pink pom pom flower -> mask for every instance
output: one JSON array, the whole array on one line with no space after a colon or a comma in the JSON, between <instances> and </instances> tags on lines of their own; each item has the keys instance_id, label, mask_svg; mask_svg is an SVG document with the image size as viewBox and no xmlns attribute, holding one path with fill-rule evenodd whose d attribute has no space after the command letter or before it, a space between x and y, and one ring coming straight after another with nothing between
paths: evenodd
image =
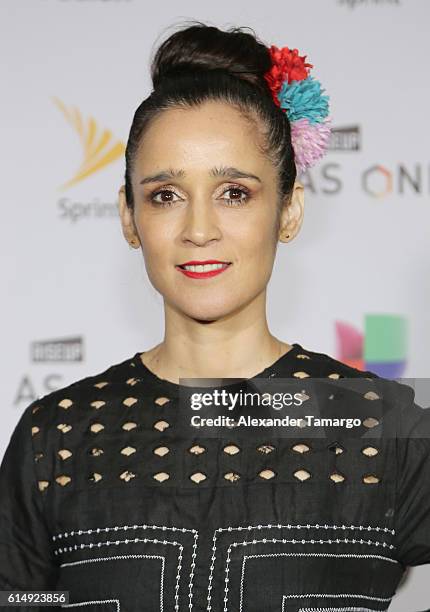
<instances>
[{"instance_id":1,"label":"pink pom pom flower","mask_svg":"<svg viewBox=\"0 0 430 612\"><path fill-rule=\"evenodd\" d=\"M297 172L300 173L312 166L323 157L327 149L331 130L331 117L326 117L321 123L310 123L308 119L304 118L291 122L291 139L294 150Z\"/></svg>"}]
</instances>

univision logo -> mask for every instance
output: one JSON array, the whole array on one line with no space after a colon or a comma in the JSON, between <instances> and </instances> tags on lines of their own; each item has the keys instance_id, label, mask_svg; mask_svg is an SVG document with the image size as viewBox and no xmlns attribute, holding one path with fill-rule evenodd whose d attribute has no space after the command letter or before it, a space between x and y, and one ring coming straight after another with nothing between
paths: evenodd
<instances>
[{"instance_id":1,"label":"univision logo","mask_svg":"<svg viewBox=\"0 0 430 612\"><path fill-rule=\"evenodd\" d=\"M60 191L66 189L85 179L123 156L125 152L125 146L123 142L114 138L110 130L99 128L95 119L91 116L85 120L80 111L76 107L68 109L63 102L54 96L53 101L63 114L78 136L80 140L82 148L82 161L72 178L59 187Z\"/></svg>"},{"instance_id":2,"label":"univision logo","mask_svg":"<svg viewBox=\"0 0 430 612\"><path fill-rule=\"evenodd\" d=\"M402 376L407 366L407 321L403 316L390 314L365 314L364 333L348 323L335 321L335 329L337 345L336 358L346 364L358 369L370 371L384 378L394 379Z\"/></svg>"}]
</instances>

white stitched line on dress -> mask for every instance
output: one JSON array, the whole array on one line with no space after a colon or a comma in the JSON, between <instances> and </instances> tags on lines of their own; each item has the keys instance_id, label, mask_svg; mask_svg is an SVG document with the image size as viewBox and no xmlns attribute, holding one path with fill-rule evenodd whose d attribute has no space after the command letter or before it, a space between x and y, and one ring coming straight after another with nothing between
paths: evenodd
<instances>
[{"instance_id":1,"label":"white stitched line on dress","mask_svg":"<svg viewBox=\"0 0 430 612\"><path fill-rule=\"evenodd\" d=\"M184 533L192 533L194 538L189 586L189 609L192 610L193 606L193 582L195 567L195 562L197 551L198 530L194 529L172 527L161 525L136 525L128 525L116 526L83 530L73 530L69 532L65 532L52 536L52 540L61 539L62 537L77 536L96 533L132 529L160 529L164 531L168 530L175 531L180 531ZM56 554L63 549L58 549L53 552Z\"/></svg>"},{"instance_id":2,"label":"white stitched line on dress","mask_svg":"<svg viewBox=\"0 0 430 612\"><path fill-rule=\"evenodd\" d=\"M133 525L119 525L108 527L100 527L91 529L83 530L73 530L69 532L63 532L52 536L51 540L61 539L62 537L86 535L96 533L123 530L132 529L136 529L140 528L145 529L149 528L153 529L157 529L177 531L197 533L198 530L181 527L158 525L145 525L147 524L139 525L135 524Z\"/></svg>"},{"instance_id":3,"label":"white stitched line on dress","mask_svg":"<svg viewBox=\"0 0 430 612\"><path fill-rule=\"evenodd\" d=\"M312 528L319 529L347 530L352 529L352 530L381 531L395 535L395 529L377 526L349 525L322 525L318 524L294 525L295 524L282 525L278 524L274 525L269 524L264 526L260 525L256 526L250 526L226 527L217 529L217 531L226 531L266 527L276 527L295 528L299 529L304 528L308 529ZM98 528L65 532L52 536L52 540L73 535L80 535L104 532L112 531L142 528L159 528L165 530L170 530L196 533L196 530L179 527L170 527L162 525L138 525L127 525Z\"/></svg>"},{"instance_id":4,"label":"white stitched line on dress","mask_svg":"<svg viewBox=\"0 0 430 612\"><path fill-rule=\"evenodd\" d=\"M372 600L372 601L389 602L392 600L392 597L386 598L365 595L359 594L335 594L317 593L315 594L286 595L283 595L282 606L282 612L285 610L284 606L287 598L307 598L311 597L332 598L358 598Z\"/></svg>"},{"instance_id":5,"label":"white stitched line on dress","mask_svg":"<svg viewBox=\"0 0 430 612\"><path fill-rule=\"evenodd\" d=\"M272 553L256 554L244 556L242 563L240 586L240 603L239 610L242 611L243 605L243 592L245 572L245 566L247 559L267 557L279 557L283 556L290 557L310 557L339 558L378 559L396 564L398 562L391 558L379 555L363 554L341 553L296 553ZM361 609L360 608L360 612L367 612ZM302 612L310 612L305 610Z\"/></svg>"},{"instance_id":6,"label":"white stitched line on dress","mask_svg":"<svg viewBox=\"0 0 430 612\"><path fill-rule=\"evenodd\" d=\"M183 549L183 545L178 542L174 541L173 542L164 540L160 540L156 539L153 540L145 538L143 539L136 538L129 540L118 540L114 542L107 541L105 542L75 545L74 547L70 547L68 549L89 548L113 545L117 545L125 543L149 542L159 544L170 544L175 546L179 546L179 550L177 570L175 590L175 610L179 609L178 599L180 594L178 594L181 568L182 555ZM65 564L63 564L59 567L61 567ZM60 551L63 549L59 549ZM117 557L120 558L121 556Z\"/></svg>"},{"instance_id":7,"label":"white stitched line on dress","mask_svg":"<svg viewBox=\"0 0 430 612\"><path fill-rule=\"evenodd\" d=\"M212 548L213 552L211 560L208 589L207 604L207 612L211 611L211 595L213 575L216 559L216 550L217 546L216 542L218 533L225 531L234 531L249 530L275 527L276 528L299 529L303 528L308 529L312 528L319 529L347 530L352 529L372 531L372 530L377 531L388 532L395 536L395 529L390 529L386 527L382 527L378 526L374 527L370 526L354 525L323 525L317 524L313 525L309 524L305 525L297 525L289 524L285 525L277 524L260 525L254 526L253 525L233 527L229 526L216 529L213 535L213 544ZM377 543L385 546L388 544L384 543Z\"/></svg>"},{"instance_id":8,"label":"white stitched line on dress","mask_svg":"<svg viewBox=\"0 0 430 612\"><path fill-rule=\"evenodd\" d=\"M116 603L117 607L117 612L120 612L120 601L117 599L109 599L105 600L101 600L87 601L68 604L62 604L61 607L72 607L88 605L100 604L109 603Z\"/></svg>"},{"instance_id":9,"label":"white stitched line on dress","mask_svg":"<svg viewBox=\"0 0 430 612\"><path fill-rule=\"evenodd\" d=\"M355 607L344 607L340 608L300 608L298 612L382 612L374 609L365 608L361 607ZM383 611L384 612L388 611Z\"/></svg>"},{"instance_id":10,"label":"white stitched line on dress","mask_svg":"<svg viewBox=\"0 0 430 612\"><path fill-rule=\"evenodd\" d=\"M260 543L275 543L310 544L319 544L317 543L326 544L340 543L343 542L348 543L357 542L348 539L342 540L303 540L271 539L265 538L261 540L244 541L240 542L234 542L230 544L227 550L227 555L225 571L225 585L224 590L225 594L224 599L224 612L228 612L227 606L228 602L229 580L228 574L230 570L229 566L230 562L231 547L254 545ZM364 541L361 543L369 543Z\"/></svg>"},{"instance_id":11,"label":"white stitched line on dress","mask_svg":"<svg viewBox=\"0 0 430 612\"><path fill-rule=\"evenodd\" d=\"M132 558L141 558L160 559L161 561L160 593L160 611L163 612L163 604L164 582L165 561L165 557L160 555L153 555L133 554L131 555L122 555L110 557L92 558L80 560L74 562L70 562L66 563L60 565L60 567L66 567L91 563L104 561L121 560ZM118 610L120 610L119 600L114 600L118 602ZM78 605L77 603L72 605Z\"/></svg>"}]
</instances>

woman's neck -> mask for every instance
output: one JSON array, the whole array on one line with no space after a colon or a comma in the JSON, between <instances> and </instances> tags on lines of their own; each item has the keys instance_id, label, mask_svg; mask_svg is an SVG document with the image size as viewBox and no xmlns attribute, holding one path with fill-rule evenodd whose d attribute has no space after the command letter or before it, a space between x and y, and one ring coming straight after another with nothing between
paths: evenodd
<instances>
[{"instance_id":1,"label":"woman's neck","mask_svg":"<svg viewBox=\"0 0 430 612\"><path fill-rule=\"evenodd\" d=\"M180 384L180 379L189 378L251 378L268 367L291 349L291 345L280 340L268 333L265 337L258 336L254 338L229 340L223 344L223 342L202 344L185 341L176 336L172 341L168 338L143 354L141 358L144 365L160 378L167 380L176 384Z\"/></svg>"}]
</instances>

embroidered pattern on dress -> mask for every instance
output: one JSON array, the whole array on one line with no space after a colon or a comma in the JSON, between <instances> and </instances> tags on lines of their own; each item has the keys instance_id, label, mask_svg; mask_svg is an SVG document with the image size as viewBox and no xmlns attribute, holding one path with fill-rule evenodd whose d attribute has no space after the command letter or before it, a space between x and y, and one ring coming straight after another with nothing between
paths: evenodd
<instances>
[{"instance_id":1,"label":"embroidered pattern on dress","mask_svg":"<svg viewBox=\"0 0 430 612\"><path fill-rule=\"evenodd\" d=\"M330 607L332 608L300 608L298 612L381 612L377 610L373 609L366 608L360 607L348 607L336 608ZM382 612L387 612L386 610Z\"/></svg>"},{"instance_id":2,"label":"embroidered pattern on dress","mask_svg":"<svg viewBox=\"0 0 430 612\"><path fill-rule=\"evenodd\" d=\"M252 558L271 557L315 557L315 556L327 558L354 558L365 559L374 558L396 564L398 562L391 558L378 555L339 553L296 553L275 553L259 554L244 556L242 563L241 579L240 584L240 601L239 610L242 612L243 608L243 592L245 569L246 560ZM343 608L347 612L357 610L360 612L381 612L376 610L374 611L361 608ZM342 609L333 609L325 609L329 612L332 610L335 612ZM226 592L226 598L228 601L228 585L227 583ZM302 609L302 612L313 612L309 609ZM313 609L317 612L318 612L318 609Z\"/></svg>"},{"instance_id":3,"label":"embroidered pattern on dress","mask_svg":"<svg viewBox=\"0 0 430 612\"><path fill-rule=\"evenodd\" d=\"M120 601L117 599L108 599L104 600L96 600L79 602L66 604L62 604L61 607L73 607L89 605L96 605L108 603L115 603L116 605L117 612L120 612Z\"/></svg>"},{"instance_id":4,"label":"embroidered pattern on dress","mask_svg":"<svg viewBox=\"0 0 430 612\"><path fill-rule=\"evenodd\" d=\"M264 524L233 527L229 526L216 529L213 534L212 556L209 571L207 602L207 611L212 610L211 601L212 582L215 568L217 545L217 538L223 532L260 530L273 528L282 529L319 529L345 532L349 530L364 532L370 532L395 535L395 529L380 526L311 524ZM193 581L197 552L198 530L160 525L119 525L67 531L58 533L52 536L53 542L71 537L80 537L87 535L141 529L156 529L174 531L193 534L193 547L189 588L189 611L193 610ZM396 547L383 540L349 538L315 539L288 539L262 538L264 539L230 543L228 548L225 572L225 583L224 612L227 612L230 555L231 547L251 545L259 543L322 544L331 544L342 543L371 545L392 549ZM53 551L55 555L80 549L143 542L178 545L180 549L178 560L175 593L175 610L179 610L179 590L182 562L183 546L180 542L165 540L142 538L132 538L124 540L106 541L83 544L65 545ZM245 557L244 561L252 556L322 556L326 557L335 556L343 556L351 558L375 558L386 561L396 563L394 559L380 555L376 555L344 553L337 555L333 553L272 553L265 555L249 555ZM98 561L94 558L80 561L62 564L62 567L79 563ZM241 611L242 607L243 580L244 564L243 562L241 586ZM114 558L133 558L144 555L122 555ZM156 555L145 555L149 557L156 557ZM164 560L165 556L159 556Z\"/></svg>"},{"instance_id":5,"label":"embroidered pattern on dress","mask_svg":"<svg viewBox=\"0 0 430 612\"><path fill-rule=\"evenodd\" d=\"M211 560L207 601L207 611L209 612L212 608L211 604L212 594L212 582L215 569L218 535L224 532L257 530L274 528L281 529L315 529L338 530L343 531L350 530L369 531L388 533L395 536L395 529L391 529L387 527L375 526L351 525L327 525L313 524L299 525L289 524L285 525L279 524L260 525L253 526L223 527L215 530L213 536L213 544L212 548L213 552ZM251 544L259 542L278 542L296 544L306 543L315 544L329 544L340 543L365 544L386 547L394 550L395 546L383 541L348 539L337 539L321 540L314 539L308 540L298 539L286 540L266 539L232 543L229 547L227 552L226 579L226 597L224 597L224 611L226 610L228 589L228 568L231 546Z\"/></svg>"},{"instance_id":6,"label":"embroidered pattern on dress","mask_svg":"<svg viewBox=\"0 0 430 612\"><path fill-rule=\"evenodd\" d=\"M131 554L132 555L121 555L109 557L92 558L80 560L73 562L62 564L61 567L66 567L79 565L96 562L118 560L123 560L133 558L142 558L161 559L160 592L160 612L163 612L164 608L163 595L164 578L165 564L165 557L160 555ZM105 600L97 603L113 602L117 602L117 610L120 611L120 599L115 599L113 600ZM77 602L79 603L67 604L70 605L80 605L93 603L95 602Z\"/></svg>"},{"instance_id":7,"label":"embroidered pattern on dress","mask_svg":"<svg viewBox=\"0 0 430 612\"><path fill-rule=\"evenodd\" d=\"M242 569L240 581L240 601L239 610L242 612L243 606L243 589L245 574L245 564L248 559L252 559L258 557L326 557L362 559L377 559L391 563L397 563L397 561L388 557L384 557L380 555L361 555L349 553L266 553L268 554L254 555L247 555L243 558L242 565ZM342 608L347 612L357 610L360 612L381 612L378 610L367 610L364 608ZM327 612L341 610L341 608L326 608ZM311 609L303 608L300 612L313 612ZM313 609L319 612L317 608ZM227 597L228 595L228 587L227 589Z\"/></svg>"},{"instance_id":8,"label":"embroidered pattern on dress","mask_svg":"<svg viewBox=\"0 0 430 612\"><path fill-rule=\"evenodd\" d=\"M193 534L193 540L190 579L188 587L189 609L192 610L193 606L193 582L197 549L198 534L197 530L177 527L172 527L161 525L119 525L108 527L83 530L82 529L59 533L51 537L53 541L59 540L70 537L80 537L84 535L99 534L103 532L107 533L113 531L113 532L142 529L159 529L163 531L173 531ZM128 544L143 542L149 542L159 544L169 544L178 545L180 549L178 560L175 590L175 610L179 609L178 603L180 578L182 563L182 556L184 547L180 542L165 540L141 538L128 538L124 540L107 541L85 544L75 544L54 550L54 555L66 552L70 552L85 548L92 548L111 545Z\"/></svg>"},{"instance_id":9,"label":"embroidered pattern on dress","mask_svg":"<svg viewBox=\"0 0 430 612\"><path fill-rule=\"evenodd\" d=\"M179 547L178 561L175 588L175 610L179 610L179 592L179 587L182 563L183 546L177 542L154 540L145 538L143 539L136 538L129 540L118 540L114 542L100 542L96 544L81 544L78 548L88 548L113 545L138 543L138 542L162 544L166 545L168 544L180 546ZM153 555L118 555L120 556L93 558L85 559L67 563L61 564L60 567L65 567L87 563L118 559L121 560L138 557L145 558L153 558ZM165 558L163 555L162 572L161 577L163 583L164 577L164 570ZM162 594L162 583L160 584L161 592L160 598L162 603L163 599Z\"/></svg>"},{"instance_id":10,"label":"embroidered pattern on dress","mask_svg":"<svg viewBox=\"0 0 430 612\"><path fill-rule=\"evenodd\" d=\"M359 594L333 594L317 593L315 594L286 595L283 596L282 607L282 611L280 612L285 612L285 607L286 599L293 598L307 598L311 597L330 598L360 598L369 600L373 601L386 602L391 602L392 598L393 597L385 598L375 596L371 596ZM359 612L364 611L367 609L358 608ZM378 610L374 611L370 610L370 612L379 612ZM306 612L306 609L302 609L302 612ZM346 608L346 610L353 609L355 608ZM336 611L336 607L334 610Z\"/></svg>"},{"instance_id":11,"label":"embroidered pattern on dress","mask_svg":"<svg viewBox=\"0 0 430 612\"><path fill-rule=\"evenodd\" d=\"M232 547L254 545L260 543L287 543L298 544L309 543L313 544L320 543L328 543L332 544L338 542L351 542L351 540L324 540L318 541L312 540L301 540L271 539L258 540L238 542L234 542L229 545L227 552L227 558L225 570L225 583L224 612L228 612L228 604L229 582L230 580L228 575L230 570L229 566L231 558L230 553ZM246 560L246 556L242 563L242 575L240 589L240 612L242 612L243 584L244 563ZM253 555L254 558L268 556L266 557L285 556L296 556L296 555L285 553L273 553L266 555ZM349 558L368 558L370 555L355 555L349 554ZM322 553L321 556L327 557L338 556L337 554ZM394 563L398 563L395 560L384 558L384 560L389 560ZM302 556L310 556L310 554L303 553Z\"/></svg>"}]
</instances>

